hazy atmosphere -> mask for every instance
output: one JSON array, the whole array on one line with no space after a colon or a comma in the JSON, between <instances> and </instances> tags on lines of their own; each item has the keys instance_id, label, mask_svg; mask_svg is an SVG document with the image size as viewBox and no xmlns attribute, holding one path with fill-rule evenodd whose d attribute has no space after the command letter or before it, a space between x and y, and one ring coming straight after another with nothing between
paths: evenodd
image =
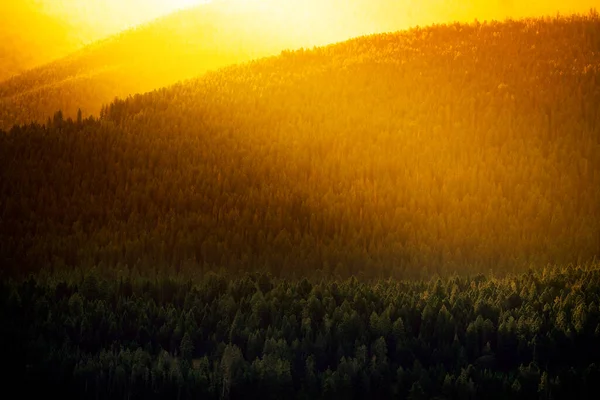
<instances>
[{"instance_id":1,"label":"hazy atmosphere","mask_svg":"<svg viewBox=\"0 0 600 400\"><path fill-rule=\"evenodd\" d=\"M5 391L21 398L94 399L515 399L600 399L600 16L593 1L283 0L160 1L156 0L7 0L0 2L0 353L8 370L2 373Z\"/></svg>"},{"instance_id":2,"label":"hazy atmosphere","mask_svg":"<svg viewBox=\"0 0 600 400\"><path fill-rule=\"evenodd\" d=\"M214 2L232 10L257 9L278 19L282 30L276 34L283 35L294 33L283 31L289 20L301 21L305 30L316 30L306 45L323 44L364 34L404 29L417 25L456 21L468 22L476 19L499 19L546 15L561 13L586 12L597 5L597 0L549 1L527 0L519 1L507 0L329 0L163 0L3 0L0 4L0 23L4 27L0 33L4 49L0 46L0 80L12 74L66 55L80 47L102 38L153 20L177 10ZM235 30L236 26L219 26L220 29Z\"/></svg>"}]
</instances>

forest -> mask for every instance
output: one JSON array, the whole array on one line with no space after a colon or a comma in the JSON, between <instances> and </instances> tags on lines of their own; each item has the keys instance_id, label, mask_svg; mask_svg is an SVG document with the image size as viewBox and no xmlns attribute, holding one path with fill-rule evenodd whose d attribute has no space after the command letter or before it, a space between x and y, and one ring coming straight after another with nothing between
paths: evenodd
<instances>
[{"instance_id":1,"label":"forest","mask_svg":"<svg viewBox=\"0 0 600 400\"><path fill-rule=\"evenodd\" d=\"M110 102L116 97L124 97L153 90L195 77L205 72L262 57L277 55L283 49L310 48L379 32L391 32L417 25L426 25L448 21L472 21L476 17L487 20L561 13L587 12L593 0L519 0L460 0L461 7L455 1L439 0L191 0L200 4L120 31L114 31L118 24L107 15L106 9L126 8L128 3L144 4L144 0L3 0L0 4L0 129L8 130L15 124L42 122L59 109L68 117L75 118L79 108L86 115L97 116L101 106ZM151 14L153 5L136 8L134 14ZM45 4L48 9L58 8L48 15L34 8ZM167 7L164 0L147 0L152 4ZM136 19L129 14L124 20L143 20L140 15ZM73 10L79 3L80 13Z\"/></svg>"},{"instance_id":2,"label":"forest","mask_svg":"<svg viewBox=\"0 0 600 400\"><path fill-rule=\"evenodd\" d=\"M8 130L13 125L35 121L44 123L47 117L60 109L66 117L75 118L79 108L86 115L97 115L101 107L115 98L145 92L198 76L204 72L262 57L276 55L283 49L315 46L338 41L374 31L375 20L382 24L383 12L373 13L373 0L354 0L350 4L343 0L265 0L250 2L243 0L218 0L169 14L143 24L127 29L86 45L75 46L74 28L61 19L33 12L29 3L36 0L19 0L26 3L16 6L0 4L0 24L4 24L0 34L0 129ZM388 28L402 26L397 12L384 23ZM28 35L23 34L21 27L26 24L32 24L32 32ZM81 36L85 38L95 37L88 26ZM307 14L301 10L307 8L321 11ZM268 3L268 12L262 7L260 3ZM377 0L380 6L389 0ZM362 18L355 17L359 12Z\"/></svg>"},{"instance_id":3,"label":"forest","mask_svg":"<svg viewBox=\"0 0 600 400\"><path fill-rule=\"evenodd\" d=\"M447 399L594 399L600 391L599 347L600 323L599 300L600 270L597 264L586 267L547 268L502 278L480 275L413 281L382 280L369 283L352 278L347 280L304 279L291 281L259 273L236 275L207 274L199 280L177 277L146 278L130 272L108 280L90 269L67 274L42 274L24 281L0 283L0 327L3 362L11 367L4 374L6 390L14 388L26 398L46 397L103 399L262 398L333 399L368 398Z\"/></svg>"},{"instance_id":4,"label":"forest","mask_svg":"<svg viewBox=\"0 0 600 400\"><path fill-rule=\"evenodd\" d=\"M0 133L0 342L5 365L11 365L7 381L27 397L54 394L69 398L397 398L423 399L526 398L595 398L599 392L600 298L600 15L592 12L576 16L433 25L399 32L365 36L323 47L283 51L280 55L226 67L178 84L106 103L97 116L54 109L47 119L17 124Z\"/></svg>"},{"instance_id":5,"label":"forest","mask_svg":"<svg viewBox=\"0 0 600 400\"><path fill-rule=\"evenodd\" d=\"M283 277L303 277L317 270L327 275L408 278L456 272L523 271L533 266L583 264L600 255L600 68L600 52L591 51L600 44L600 18L594 14L582 17L472 25L435 26L400 33L370 36L308 51L300 50L214 72L192 81L110 103L102 109L99 118L79 116L73 120L58 112L44 124L19 125L0 135L0 218L0 252L6 273L97 266L145 270L246 271L258 268Z\"/></svg>"}]
</instances>

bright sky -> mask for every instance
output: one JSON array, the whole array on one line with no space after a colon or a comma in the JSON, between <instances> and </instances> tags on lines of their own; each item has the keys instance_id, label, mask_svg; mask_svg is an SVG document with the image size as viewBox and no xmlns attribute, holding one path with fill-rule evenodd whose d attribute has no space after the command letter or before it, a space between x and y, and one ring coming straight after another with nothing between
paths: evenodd
<instances>
[{"instance_id":1,"label":"bright sky","mask_svg":"<svg viewBox=\"0 0 600 400\"><path fill-rule=\"evenodd\" d=\"M72 22L78 22L103 34L110 34L151 20L177 10L208 2L210 0L33 0L41 5L44 11L56 15L69 16Z\"/></svg>"},{"instance_id":2,"label":"bright sky","mask_svg":"<svg viewBox=\"0 0 600 400\"><path fill-rule=\"evenodd\" d=\"M213 1L224 1L237 8L259 7L268 12L295 2L294 10L300 18L316 10L338 13L345 13L357 6L362 12L368 11L364 18L372 17L376 14L384 20L401 16L407 26L455 19L471 21L475 18L481 19L494 18L502 19L507 16L517 17L531 15L579 12L584 12L593 7L600 7L600 0L422 0L292 0L31 0L42 6L45 11L55 14L59 14L104 34L110 34L151 20L179 9ZM23 0L0 0L1 1L25 1ZM401 25L398 29L407 27Z\"/></svg>"},{"instance_id":3,"label":"bright sky","mask_svg":"<svg viewBox=\"0 0 600 400\"><path fill-rule=\"evenodd\" d=\"M268 20L277 26L273 39L299 37L306 46L324 44L366 34L405 29L417 25L457 21L468 22L515 17L566 14L577 12L587 12L593 7L600 8L600 0L380 0L0 0L0 10L22 7L27 4L42 12L56 16L73 28L70 32L76 35L80 44L88 43L181 9L211 2L215 9L240 15L249 12L255 20ZM30 35L35 33L36 25L29 27ZM235 31L236 26L222 26L228 30Z\"/></svg>"},{"instance_id":4,"label":"bright sky","mask_svg":"<svg viewBox=\"0 0 600 400\"><path fill-rule=\"evenodd\" d=\"M221 36L229 38L229 45L241 47L249 54L264 54L265 49L275 52L280 48L310 47L344 40L366 34L403 30L416 25L461 21L466 22L537 16L588 12L592 8L600 9L600 0L0 0L0 80L15 73L69 54L84 45L181 9L207 3L206 7L185 16L182 20L189 25L197 18L199 26L207 23L206 14ZM158 24L165 33L165 37L172 37L173 31L186 35L186 26L168 27ZM263 32L255 36L264 42L257 43L252 32ZM177 25L178 17L168 19Z\"/></svg>"}]
</instances>

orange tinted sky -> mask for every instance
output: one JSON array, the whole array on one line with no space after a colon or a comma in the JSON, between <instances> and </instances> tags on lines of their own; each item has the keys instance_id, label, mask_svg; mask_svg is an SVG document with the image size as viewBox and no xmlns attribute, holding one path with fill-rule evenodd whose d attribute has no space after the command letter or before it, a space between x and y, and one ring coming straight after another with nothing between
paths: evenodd
<instances>
[{"instance_id":1,"label":"orange tinted sky","mask_svg":"<svg viewBox=\"0 0 600 400\"><path fill-rule=\"evenodd\" d=\"M321 13L331 17L335 14L355 14L349 23L355 24L357 33L362 34L364 30L375 31L406 28L413 25L455 20L470 21L475 18L482 19L528 16L560 13L585 12L594 6L599 6L600 0L405 0L221 0L211 1L227 3L231 7L261 7L267 12L285 9L291 10L300 18L307 18L307 14ZM50 13L60 14L78 22L94 28L101 34L109 34L152 19L181 8L205 2L210 0L31 0ZM6 1L21 2L25 0L2 0Z\"/></svg>"},{"instance_id":2,"label":"orange tinted sky","mask_svg":"<svg viewBox=\"0 0 600 400\"><path fill-rule=\"evenodd\" d=\"M208 0L33 0L43 11L60 16L65 16L77 23L94 29L100 35L107 35L151 20L179 9L197 5ZM21 0L2 0L6 1L23 1Z\"/></svg>"},{"instance_id":3,"label":"orange tinted sky","mask_svg":"<svg viewBox=\"0 0 600 400\"><path fill-rule=\"evenodd\" d=\"M366 34L405 29L411 26L445 22L502 19L513 17L565 14L576 12L587 13L592 7L600 7L600 0L336 0L0 0L0 81L13 74L67 55L84 45L183 8L210 2L212 13L223 16L222 30L237 38L237 45L245 44L252 21L269 24L271 43L262 43L263 47L274 49L283 46L287 48L328 44ZM249 26L240 27L230 21ZM221 22L213 21L216 25L221 26Z\"/></svg>"}]
</instances>

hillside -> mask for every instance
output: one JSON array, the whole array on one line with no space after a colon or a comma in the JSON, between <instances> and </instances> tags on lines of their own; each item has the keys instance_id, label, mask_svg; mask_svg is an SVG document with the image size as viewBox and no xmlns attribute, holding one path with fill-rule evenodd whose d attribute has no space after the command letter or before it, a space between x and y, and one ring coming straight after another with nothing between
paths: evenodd
<instances>
[{"instance_id":1,"label":"hillside","mask_svg":"<svg viewBox=\"0 0 600 400\"><path fill-rule=\"evenodd\" d=\"M75 117L80 107L85 115L97 114L102 106L117 97L148 91L200 75L205 71L256 58L280 53L283 49L329 43L357 35L367 29L358 25L356 16L341 8L338 12L334 7L340 0L332 0L321 7L316 0L310 0L312 10L323 8L322 12L304 15L299 8L309 2L283 2L271 0L260 2L245 2L237 0L221 0L174 13L100 41L62 59L24 73L0 84L0 128L8 129L15 123L43 122L59 108L68 116Z\"/></svg>"},{"instance_id":2,"label":"hillside","mask_svg":"<svg viewBox=\"0 0 600 400\"><path fill-rule=\"evenodd\" d=\"M15 123L43 122L60 108L66 116L75 117L80 107L85 115L97 115L101 107L115 98L148 91L198 76L206 71L260 57L278 54L284 49L309 48L367 34L404 29L412 26L448 21L471 21L475 18L501 20L510 16L544 15L559 12L588 12L590 0L578 0L569 2L528 0L517 3L504 0L462 0L460 8L453 2L437 0L413 0L399 2L392 0L230 0L214 0L210 3L169 15L97 42L64 58L31 70L0 84L0 129L9 129ZM22 25L36 27L27 34L31 42L24 42L14 34L0 42L14 45L3 49L9 61L15 59L18 64L5 77L22 68L29 67L65 54L64 49L76 32L79 46L84 38L96 38L102 27L119 21L118 16L111 16L115 21L98 21L99 16L84 16L82 11L89 7L88 14L103 8L101 0L93 3L76 0L72 3L81 7L70 12L66 3L60 8L48 1L48 10L56 9L53 15L60 15L61 26L52 27L29 17L18 19L9 16L0 33L15 32L24 35ZM33 58L28 62L17 61L20 56ZM118 10L118 0L109 3Z\"/></svg>"},{"instance_id":3,"label":"hillside","mask_svg":"<svg viewBox=\"0 0 600 400\"><path fill-rule=\"evenodd\" d=\"M17 1L4 1L0 3L0 82L27 70L42 64L46 64L56 58L62 57L76 50L81 44L82 37L76 33L74 27L64 20L44 13L35 8L33 2L26 0ZM22 29L29 25L36 29Z\"/></svg>"},{"instance_id":4,"label":"hillside","mask_svg":"<svg viewBox=\"0 0 600 400\"><path fill-rule=\"evenodd\" d=\"M267 270L279 276L347 275L410 277L457 271L512 271L553 264L586 263L600 256L600 105L600 17L594 14L580 17L511 21L504 23L432 26L393 34L374 35L311 50L302 50L221 70L189 82L115 102L102 110L101 118L70 121L58 112L48 126L33 125L16 128L0 136L0 216L0 255L7 274L39 269L92 268L203 272L222 268L229 271Z\"/></svg>"},{"instance_id":5,"label":"hillside","mask_svg":"<svg viewBox=\"0 0 600 400\"><path fill-rule=\"evenodd\" d=\"M45 65L67 56L94 42L133 26L150 21L173 10L177 9L177 5L161 0L2 0L0 4L0 82L31 69Z\"/></svg>"}]
</instances>

